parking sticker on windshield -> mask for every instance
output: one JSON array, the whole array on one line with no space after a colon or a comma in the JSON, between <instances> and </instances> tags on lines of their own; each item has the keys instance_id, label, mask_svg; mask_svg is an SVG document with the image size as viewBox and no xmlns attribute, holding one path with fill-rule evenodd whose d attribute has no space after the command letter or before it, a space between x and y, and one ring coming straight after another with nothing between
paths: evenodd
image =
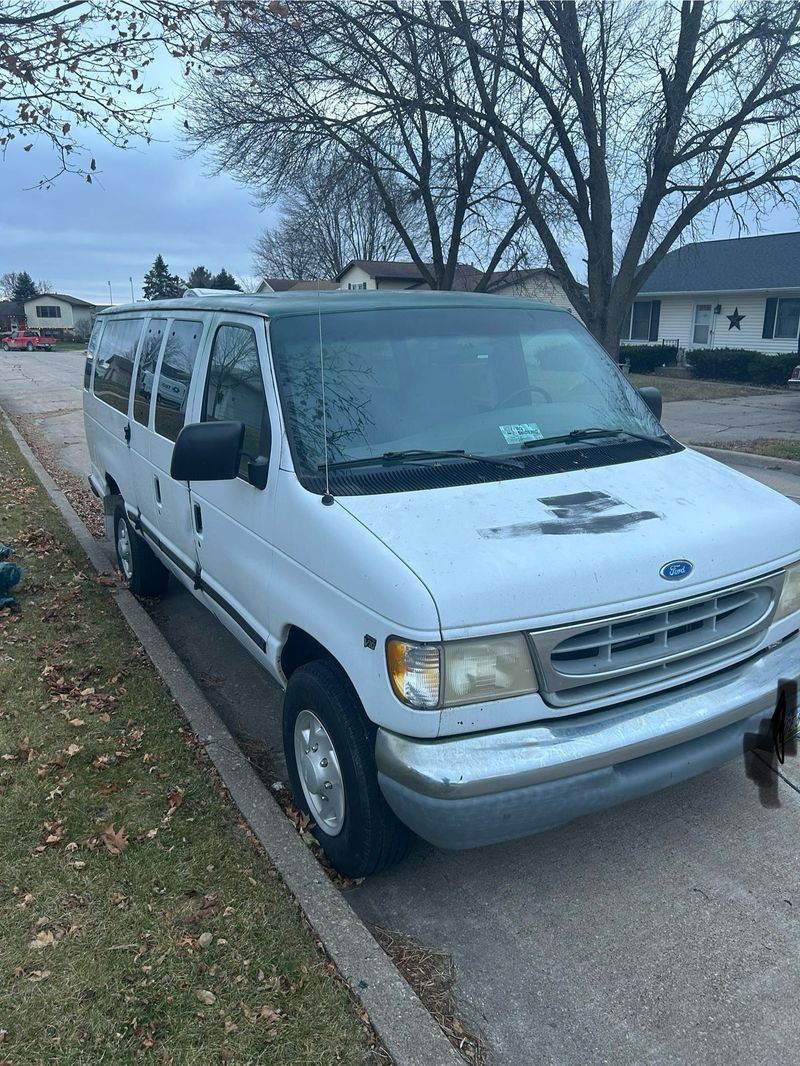
<instances>
[{"instance_id":1,"label":"parking sticker on windshield","mask_svg":"<svg viewBox=\"0 0 800 1066\"><path fill-rule=\"evenodd\" d=\"M543 435L536 423L519 423L521 424L504 425L498 426L507 444L518 444L528 440L536 439L534 440L542 439Z\"/></svg>"}]
</instances>

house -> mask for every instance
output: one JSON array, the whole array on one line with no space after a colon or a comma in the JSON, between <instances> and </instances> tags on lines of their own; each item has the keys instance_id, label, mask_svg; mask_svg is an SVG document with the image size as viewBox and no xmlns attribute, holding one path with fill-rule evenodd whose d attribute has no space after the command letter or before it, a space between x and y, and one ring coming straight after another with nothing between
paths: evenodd
<instances>
[{"instance_id":1,"label":"house","mask_svg":"<svg viewBox=\"0 0 800 1066\"><path fill-rule=\"evenodd\" d=\"M427 287L416 264L409 261L388 261L352 260L335 278L339 288L349 290L400 290ZM453 289L461 291L473 291L483 273L476 268L467 264L456 265Z\"/></svg>"},{"instance_id":2,"label":"house","mask_svg":"<svg viewBox=\"0 0 800 1066\"><path fill-rule=\"evenodd\" d=\"M23 326L25 320L21 305L12 300L0 300L0 333L12 331Z\"/></svg>"},{"instance_id":3,"label":"house","mask_svg":"<svg viewBox=\"0 0 800 1066\"><path fill-rule=\"evenodd\" d=\"M323 291L336 290L340 287L335 283L327 280L311 279L269 278L263 278L256 290L256 294L292 291Z\"/></svg>"},{"instance_id":4,"label":"house","mask_svg":"<svg viewBox=\"0 0 800 1066\"><path fill-rule=\"evenodd\" d=\"M297 284L297 279L283 278L263 278L255 291L257 294L283 292L289 290Z\"/></svg>"},{"instance_id":5,"label":"house","mask_svg":"<svg viewBox=\"0 0 800 1066\"><path fill-rule=\"evenodd\" d=\"M88 339L99 306L81 299L63 294L50 293L40 295L24 302L24 310L27 327L33 329L40 329L59 337L68 332L82 339Z\"/></svg>"},{"instance_id":6,"label":"house","mask_svg":"<svg viewBox=\"0 0 800 1066\"><path fill-rule=\"evenodd\" d=\"M740 348L772 354L797 351L800 332L800 232L691 243L668 253L643 286L634 303L623 331L623 343L674 342L681 348Z\"/></svg>"},{"instance_id":7,"label":"house","mask_svg":"<svg viewBox=\"0 0 800 1066\"><path fill-rule=\"evenodd\" d=\"M510 295L534 299L555 305L576 313L555 272L547 267L514 270L507 272L498 271L493 274L493 283L489 291L502 295Z\"/></svg>"},{"instance_id":8,"label":"house","mask_svg":"<svg viewBox=\"0 0 800 1066\"><path fill-rule=\"evenodd\" d=\"M336 279L342 289L356 290L363 289L386 289L391 290L421 288L427 288L418 267L412 262L353 260L338 274ZM547 267L493 272L487 292L531 298L555 304L573 311L571 304L555 273ZM460 264L456 267L453 288L462 291L474 291L483 276L483 271L469 264Z\"/></svg>"}]
</instances>

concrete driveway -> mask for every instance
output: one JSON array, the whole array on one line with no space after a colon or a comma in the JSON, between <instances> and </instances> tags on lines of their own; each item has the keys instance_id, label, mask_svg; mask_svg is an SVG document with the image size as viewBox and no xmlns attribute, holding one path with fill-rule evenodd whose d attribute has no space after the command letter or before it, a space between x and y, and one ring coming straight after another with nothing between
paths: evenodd
<instances>
[{"instance_id":1,"label":"concrete driveway","mask_svg":"<svg viewBox=\"0 0 800 1066\"><path fill-rule=\"evenodd\" d=\"M456 966L455 996L459 1015L485 1036L490 1064L509 1066L532 1063L559 1066L707 1063L711 1066L751 1066L800 1060L800 1033L794 1011L800 976L800 759L788 758L782 779L766 770L760 785L750 779L741 761L645 799L527 840L469 852L447 853L421 843L405 863L348 891L349 901L368 923L410 935L431 949L451 954ZM279 691L224 629L183 590L173 584L154 612L160 626L233 731L261 739L271 751L272 773L282 779ZM44 353L24 358L0 353L0 406L33 416L67 463L81 454L80 379L83 359L70 353ZM664 421L677 434L669 406Z\"/></svg>"}]
</instances>

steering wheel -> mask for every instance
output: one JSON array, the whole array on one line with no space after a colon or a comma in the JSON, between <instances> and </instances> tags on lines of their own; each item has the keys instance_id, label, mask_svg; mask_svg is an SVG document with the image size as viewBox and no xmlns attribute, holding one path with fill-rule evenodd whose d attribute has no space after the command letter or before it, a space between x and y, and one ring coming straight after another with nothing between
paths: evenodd
<instances>
[{"instance_id":1,"label":"steering wheel","mask_svg":"<svg viewBox=\"0 0 800 1066\"><path fill-rule=\"evenodd\" d=\"M509 401L520 395L527 395L533 392L539 392L544 398L545 402L552 403L552 396L543 388L533 384L520 387L501 399L493 406L492 410L496 410L507 405Z\"/></svg>"}]
</instances>

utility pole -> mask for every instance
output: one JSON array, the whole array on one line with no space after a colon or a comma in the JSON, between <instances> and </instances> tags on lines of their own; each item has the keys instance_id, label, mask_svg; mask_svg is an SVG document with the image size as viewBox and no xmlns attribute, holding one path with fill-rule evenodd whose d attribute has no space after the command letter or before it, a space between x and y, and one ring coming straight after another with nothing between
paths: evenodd
<instances>
[{"instance_id":1,"label":"utility pole","mask_svg":"<svg viewBox=\"0 0 800 1066\"><path fill-rule=\"evenodd\" d=\"M131 301L135 303L134 289L133 285L132 276L129 276L129 279L131 291Z\"/></svg>"},{"instance_id":2,"label":"utility pole","mask_svg":"<svg viewBox=\"0 0 800 1066\"><path fill-rule=\"evenodd\" d=\"M109 298L110 304L114 305L113 304L113 299L112 288L110 280L107 282L109 289Z\"/></svg>"}]
</instances>

